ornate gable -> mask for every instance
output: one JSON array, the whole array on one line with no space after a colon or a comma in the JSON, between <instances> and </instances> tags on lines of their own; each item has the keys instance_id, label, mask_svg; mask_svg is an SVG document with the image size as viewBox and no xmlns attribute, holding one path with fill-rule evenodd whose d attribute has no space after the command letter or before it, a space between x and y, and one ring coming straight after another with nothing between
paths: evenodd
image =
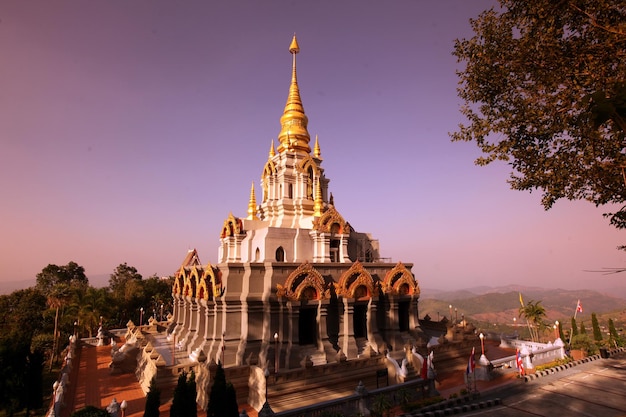
<instances>
[{"instance_id":1,"label":"ornate gable","mask_svg":"<svg viewBox=\"0 0 626 417\"><path fill-rule=\"evenodd\" d=\"M228 217L225 221L220 235L221 238L230 237L244 233L242 220L234 216L231 212Z\"/></svg>"},{"instance_id":2,"label":"ornate gable","mask_svg":"<svg viewBox=\"0 0 626 417\"><path fill-rule=\"evenodd\" d=\"M347 226L347 223L344 219L335 208L331 205L329 205L326 211L322 213L321 217L315 219L313 225L313 229L321 233L335 233L340 234L349 233L349 230Z\"/></svg>"},{"instance_id":3,"label":"ornate gable","mask_svg":"<svg viewBox=\"0 0 626 417\"><path fill-rule=\"evenodd\" d=\"M375 295L374 288L375 290L374 280L367 270L365 269L360 261L356 261L347 271L343 273L336 287L338 296L357 299L370 298Z\"/></svg>"},{"instance_id":4,"label":"ornate gable","mask_svg":"<svg viewBox=\"0 0 626 417\"><path fill-rule=\"evenodd\" d=\"M284 296L293 301L300 300L298 301L317 300L326 298L324 287L324 279L320 273L309 263L305 262L289 275L284 285L277 285L277 295L280 297Z\"/></svg>"},{"instance_id":5,"label":"ornate gable","mask_svg":"<svg viewBox=\"0 0 626 417\"><path fill-rule=\"evenodd\" d=\"M383 293L394 295L414 295L419 296L420 290L413 275L402 262L398 262L395 267L388 272L383 280L382 287Z\"/></svg>"}]
</instances>

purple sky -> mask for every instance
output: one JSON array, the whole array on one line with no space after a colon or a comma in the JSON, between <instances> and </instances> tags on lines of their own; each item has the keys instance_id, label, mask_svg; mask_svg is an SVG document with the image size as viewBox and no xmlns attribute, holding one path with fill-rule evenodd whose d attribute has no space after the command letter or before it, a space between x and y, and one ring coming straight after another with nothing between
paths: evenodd
<instances>
[{"instance_id":1,"label":"purple sky","mask_svg":"<svg viewBox=\"0 0 626 417\"><path fill-rule=\"evenodd\" d=\"M503 163L484 168L472 164L478 152L474 144L451 143L448 135L460 121L455 59L451 54L454 38L471 36L468 20L495 1L240 1L227 2L138 0L78 1L46 2L7 1L0 3L0 188L0 282L29 281L49 263L65 264L72 260L83 266L93 285L101 286L120 262L135 266L143 276L173 274L190 248L198 248L202 262L216 262L220 227L229 213L245 217L251 182L258 184L272 139L277 137L290 80L291 62L288 46L295 31L301 48L298 58L298 81L312 137L319 135L323 164L338 211L359 231L369 232L381 242L382 256L410 263L422 288L450 289L457 286L520 284L548 287L590 288L623 286L621 275L604 276L584 270L624 266L625 254L614 249L625 242L624 233L611 228L600 213L610 210L581 202L560 201L547 213L539 204L540 194L511 191L506 182L509 170Z\"/></svg>"}]
</instances>

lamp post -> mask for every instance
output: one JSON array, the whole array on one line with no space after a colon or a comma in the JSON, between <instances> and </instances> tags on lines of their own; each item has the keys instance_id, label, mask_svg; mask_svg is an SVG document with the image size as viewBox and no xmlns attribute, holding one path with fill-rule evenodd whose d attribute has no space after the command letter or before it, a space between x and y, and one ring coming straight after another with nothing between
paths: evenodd
<instances>
[{"instance_id":1,"label":"lamp post","mask_svg":"<svg viewBox=\"0 0 626 417\"><path fill-rule=\"evenodd\" d=\"M482 365L489 365L489 361L486 357L485 354L484 345L484 341L485 335L481 332L479 335L479 336L481 343L481 356L479 359L479 363Z\"/></svg>"},{"instance_id":2,"label":"lamp post","mask_svg":"<svg viewBox=\"0 0 626 417\"><path fill-rule=\"evenodd\" d=\"M265 401L261 409L258 413L258 417L265 417L274 416L275 413L274 413L269 404L268 399L268 378L270 374L269 369L266 367L264 374L265 378Z\"/></svg>"},{"instance_id":3,"label":"lamp post","mask_svg":"<svg viewBox=\"0 0 626 417\"><path fill-rule=\"evenodd\" d=\"M481 332L479 335L479 336L481 343L481 355L484 355L484 334Z\"/></svg>"},{"instance_id":4,"label":"lamp post","mask_svg":"<svg viewBox=\"0 0 626 417\"><path fill-rule=\"evenodd\" d=\"M450 321L452 321L452 306L450 303L449 308L450 315L449 318L450 316Z\"/></svg>"},{"instance_id":5,"label":"lamp post","mask_svg":"<svg viewBox=\"0 0 626 417\"><path fill-rule=\"evenodd\" d=\"M140 309L140 319L139 326L142 326L143 315L144 309L142 306Z\"/></svg>"},{"instance_id":6,"label":"lamp post","mask_svg":"<svg viewBox=\"0 0 626 417\"><path fill-rule=\"evenodd\" d=\"M120 408L122 413L122 417L124 417L126 416L126 412L127 406L128 405L126 400L123 400L120 405Z\"/></svg>"},{"instance_id":7,"label":"lamp post","mask_svg":"<svg viewBox=\"0 0 626 417\"><path fill-rule=\"evenodd\" d=\"M555 328L555 341L560 338L559 333L559 320L555 321L554 330Z\"/></svg>"},{"instance_id":8,"label":"lamp post","mask_svg":"<svg viewBox=\"0 0 626 417\"><path fill-rule=\"evenodd\" d=\"M160 320L163 321L163 310L164 306L163 302L160 306Z\"/></svg>"},{"instance_id":9,"label":"lamp post","mask_svg":"<svg viewBox=\"0 0 626 417\"><path fill-rule=\"evenodd\" d=\"M275 349L275 373L278 373L279 365L278 345L278 335L277 331L274 335Z\"/></svg>"},{"instance_id":10,"label":"lamp post","mask_svg":"<svg viewBox=\"0 0 626 417\"><path fill-rule=\"evenodd\" d=\"M74 337L77 338L78 321L77 319L74 323Z\"/></svg>"},{"instance_id":11,"label":"lamp post","mask_svg":"<svg viewBox=\"0 0 626 417\"><path fill-rule=\"evenodd\" d=\"M516 317L514 317L513 320L513 325L515 328L516 324Z\"/></svg>"},{"instance_id":12,"label":"lamp post","mask_svg":"<svg viewBox=\"0 0 626 417\"><path fill-rule=\"evenodd\" d=\"M458 311L456 307L454 308L455 314L455 323L458 322Z\"/></svg>"}]
</instances>

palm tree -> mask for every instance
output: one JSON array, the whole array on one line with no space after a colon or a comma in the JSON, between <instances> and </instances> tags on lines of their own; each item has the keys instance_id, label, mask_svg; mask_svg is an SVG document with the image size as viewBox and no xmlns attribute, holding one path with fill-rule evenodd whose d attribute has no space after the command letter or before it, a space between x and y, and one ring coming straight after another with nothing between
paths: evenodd
<instances>
[{"instance_id":1,"label":"palm tree","mask_svg":"<svg viewBox=\"0 0 626 417\"><path fill-rule=\"evenodd\" d=\"M59 313L59 309L65 305L71 297L71 294L69 286L65 284L58 284L51 289L47 297L47 302L50 307L51 308L55 309L54 331L53 338L53 348L50 360L50 366L49 370L51 371L58 347L58 340L59 336L58 331Z\"/></svg>"},{"instance_id":2,"label":"palm tree","mask_svg":"<svg viewBox=\"0 0 626 417\"><path fill-rule=\"evenodd\" d=\"M520 307L519 310L519 317L524 317L527 321L530 334L532 342L536 342L539 341L539 330L545 329L546 325L543 320L546 316L546 311L544 307L540 305L541 301L536 301L530 300L527 304Z\"/></svg>"}]
</instances>

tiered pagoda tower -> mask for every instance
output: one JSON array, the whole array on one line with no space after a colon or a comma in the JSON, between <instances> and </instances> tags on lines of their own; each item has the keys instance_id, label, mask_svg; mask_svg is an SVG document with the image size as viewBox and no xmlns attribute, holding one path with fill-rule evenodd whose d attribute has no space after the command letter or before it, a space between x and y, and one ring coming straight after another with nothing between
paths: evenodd
<instances>
[{"instance_id":1,"label":"tiered pagoda tower","mask_svg":"<svg viewBox=\"0 0 626 417\"><path fill-rule=\"evenodd\" d=\"M322 164L321 150L317 136L311 150L311 138L297 80L296 57L300 50L295 35L289 47L292 58L291 81L276 143L272 141L261 174L259 187L262 196L258 205L254 182L249 192L249 202L246 215L241 218L230 214L222 224L217 264L201 264L196 250L190 250L176 274L173 288L174 320L170 335L192 360L208 358L207 363L220 362L227 368L251 366L285 372L399 350L414 343L418 335L418 301L420 290L409 264L388 262L380 258L378 242L368 234L355 231L336 208Z\"/></svg>"}]
</instances>

